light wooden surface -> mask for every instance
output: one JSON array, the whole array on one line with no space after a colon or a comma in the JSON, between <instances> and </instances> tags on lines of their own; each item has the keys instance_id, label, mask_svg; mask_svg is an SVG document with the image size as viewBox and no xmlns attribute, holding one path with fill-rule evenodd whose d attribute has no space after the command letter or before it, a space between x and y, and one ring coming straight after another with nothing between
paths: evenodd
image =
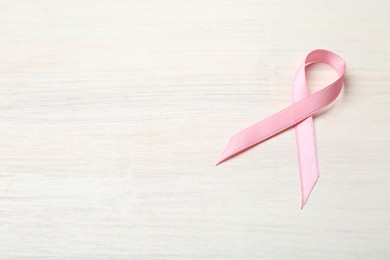
<instances>
[{"instance_id":1,"label":"light wooden surface","mask_svg":"<svg viewBox=\"0 0 390 260\"><path fill-rule=\"evenodd\" d=\"M0 259L390 259L390 55L390 1L268 1L262 0L134 1L108 1L0 0ZM315 119L321 177L305 209L300 209L299 177L294 132L290 130L218 167L214 165L229 137L235 132L289 105L291 101L291 81L295 72L309 50L326 47L346 58L348 72L343 96L329 109ZM334 73L327 66L315 66L308 76L314 91L334 79Z\"/></svg>"}]
</instances>

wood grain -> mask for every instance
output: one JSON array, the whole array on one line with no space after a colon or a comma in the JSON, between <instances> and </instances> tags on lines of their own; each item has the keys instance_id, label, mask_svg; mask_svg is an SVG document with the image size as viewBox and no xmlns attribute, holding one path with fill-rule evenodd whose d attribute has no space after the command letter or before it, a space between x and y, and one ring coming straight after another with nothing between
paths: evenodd
<instances>
[{"instance_id":1,"label":"wood grain","mask_svg":"<svg viewBox=\"0 0 390 260\"><path fill-rule=\"evenodd\" d=\"M390 1L298 1L230 0L168 1L48 0L3 0L0 6L0 259L390 259L390 221L390 109L390 57ZM299 179L294 134L291 130L218 167L213 166L229 136L235 132L289 105L291 101L291 82L295 71L309 50L324 47L343 56L347 62L347 78L343 95L330 109L315 118L321 177L305 209L300 211ZM319 89L332 80L334 74L328 67L319 65L310 70L308 77L313 90Z\"/></svg>"}]
</instances>

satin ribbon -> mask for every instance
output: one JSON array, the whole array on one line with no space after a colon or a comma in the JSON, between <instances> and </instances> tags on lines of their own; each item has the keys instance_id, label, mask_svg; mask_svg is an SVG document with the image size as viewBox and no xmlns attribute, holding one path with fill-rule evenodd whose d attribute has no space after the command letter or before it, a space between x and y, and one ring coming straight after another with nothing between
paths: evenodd
<instances>
[{"instance_id":1,"label":"satin ribbon","mask_svg":"<svg viewBox=\"0 0 390 260\"><path fill-rule=\"evenodd\" d=\"M293 83L293 104L273 115L237 133L231 137L218 162L217 165L286 130L294 126L297 146L301 188L301 209L305 205L313 188L319 177L317 151L313 121L313 115L323 109L335 100L341 92L346 68L346 63L341 57L329 51L319 49L311 52L307 55L305 60L296 73ZM328 86L313 94L309 95L305 72L306 66L314 63L325 63L330 65L338 72L338 79Z\"/></svg>"}]
</instances>

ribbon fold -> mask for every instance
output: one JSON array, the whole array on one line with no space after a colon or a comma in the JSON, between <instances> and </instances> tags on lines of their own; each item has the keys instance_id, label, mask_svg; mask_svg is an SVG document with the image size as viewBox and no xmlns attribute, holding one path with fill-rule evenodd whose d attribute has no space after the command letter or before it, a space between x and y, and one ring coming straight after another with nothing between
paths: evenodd
<instances>
[{"instance_id":1,"label":"ribbon fold","mask_svg":"<svg viewBox=\"0 0 390 260\"><path fill-rule=\"evenodd\" d=\"M313 115L323 109L334 101L338 96L342 89L346 67L345 61L337 55L329 51L319 49L311 51L307 56L305 60L296 73L292 88L293 104L273 115L237 133L231 137L218 162L217 165L282 132L294 126L297 146L301 188L301 208L303 208L308 199L311 192L319 177L317 151L313 121ZM330 65L338 72L338 79L328 86L313 94L309 95L305 72L306 66L314 63L325 63Z\"/></svg>"}]
</instances>

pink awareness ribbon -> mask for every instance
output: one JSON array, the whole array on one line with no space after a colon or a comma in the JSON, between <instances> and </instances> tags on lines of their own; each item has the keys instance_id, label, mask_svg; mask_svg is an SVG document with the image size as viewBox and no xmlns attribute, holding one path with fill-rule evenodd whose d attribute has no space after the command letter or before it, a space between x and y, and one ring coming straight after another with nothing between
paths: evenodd
<instances>
[{"instance_id":1,"label":"pink awareness ribbon","mask_svg":"<svg viewBox=\"0 0 390 260\"><path fill-rule=\"evenodd\" d=\"M298 157L301 187L301 209L305 205L311 192L319 177L317 151L313 121L313 115L323 109L335 100L338 96L342 89L346 67L345 61L337 55L329 51L318 49L310 52L306 57L305 61L300 67L296 73L293 83L293 104L261 121L237 133L231 137L220 158L217 165L223 162L288 129L295 126L296 141L298 149ZM305 72L306 66L314 63L325 63L330 65L338 72L338 79L331 84L313 94L309 95Z\"/></svg>"}]
</instances>

